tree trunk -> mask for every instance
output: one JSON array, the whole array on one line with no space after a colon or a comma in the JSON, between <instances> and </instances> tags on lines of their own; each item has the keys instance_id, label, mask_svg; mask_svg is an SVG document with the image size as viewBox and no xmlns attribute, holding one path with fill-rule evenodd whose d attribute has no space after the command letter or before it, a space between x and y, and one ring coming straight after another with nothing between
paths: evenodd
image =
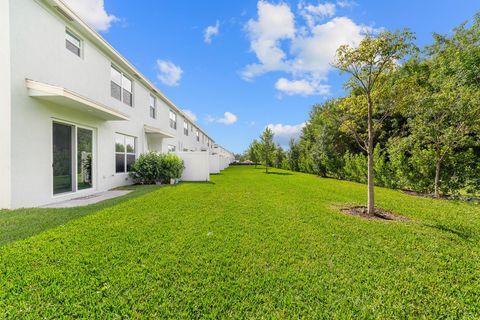
<instances>
[{"instance_id":1,"label":"tree trunk","mask_svg":"<svg viewBox=\"0 0 480 320\"><path fill-rule=\"evenodd\" d=\"M435 175L434 190L434 194L435 198L439 198L440 196L439 185L440 187L440 177L441 165L441 161L439 160L437 160L435 168Z\"/></svg>"},{"instance_id":2,"label":"tree trunk","mask_svg":"<svg viewBox=\"0 0 480 320\"><path fill-rule=\"evenodd\" d=\"M374 138L373 117L373 113L372 102L370 96L367 97L368 103L368 144L367 148L368 158L368 200L367 209L369 214L374 214L374 154L373 150Z\"/></svg>"}]
</instances>

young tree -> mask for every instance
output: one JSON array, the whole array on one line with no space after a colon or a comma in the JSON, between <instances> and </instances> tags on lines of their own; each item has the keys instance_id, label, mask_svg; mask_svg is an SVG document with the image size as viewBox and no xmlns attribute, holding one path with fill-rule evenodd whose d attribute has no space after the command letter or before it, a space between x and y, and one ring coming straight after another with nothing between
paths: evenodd
<instances>
[{"instance_id":1,"label":"young tree","mask_svg":"<svg viewBox=\"0 0 480 320\"><path fill-rule=\"evenodd\" d=\"M289 169L293 171L299 171L299 164L300 152L298 144L297 144L293 138L291 138L289 142L288 159L288 161Z\"/></svg>"},{"instance_id":2,"label":"young tree","mask_svg":"<svg viewBox=\"0 0 480 320\"><path fill-rule=\"evenodd\" d=\"M282 166L286 157L285 155L285 151L283 149L279 144L277 144L275 152L275 157L274 164L276 168L282 168Z\"/></svg>"},{"instance_id":3,"label":"young tree","mask_svg":"<svg viewBox=\"0 0 480 320\"><path fill-rule=\"evenodd\" d=\"M264 162L265 166L266 173L268 173L268 168L272 165L275 152L275 145L273 141L273 139L274 135L271 129L267 127L261 135L260 138L261 142L260 143L260 159Z\"/></svg>"},{"instance_id":4,"label":"young tree","mask_svg":"<svg viewBox=\"0 0 480 320\"><path fill-rule=\"evenodd\" d=\"M383 121L390 114L389 110L379 110L380 105L377 100L382 92L389 91L385 85L389 76L397 69L401 60L414 51L413 41L414 37L412 32L405 30L401 32L383 32L375 36L367 35L356 49L348 45L343 45L338 49L334 66L342 72L351 75L345 86L351 89L353 96L351 102L354 106L349 114L355 117L352 121L348 121L346 125L354 135L362 149L366 151L368 159L368 203L367 208L369 214L374 214L374 160L375 126ZM366 117L366 136L362 136L358 131L358 127L352 123L359 122Z\"/></svg>"},{"instance_id":5,"label":"young tree","mask_svg":"<svg viewBox=\"0 0 480 320\"><path fill-rule=\"evenodd\" d=\"M434 35L435 43L427 49L427 56L424 62L412 63L411 70L417 80L414 100L408 111L410 135L405 141L414 157L422 156L429 161L432 174L431 180L435 197L439 197L442 186L442 177L449 179L453 178L443 174L446 160L454 156L458 161L469 148L479 147L480 116L480 15L476 15L473 25L467 29L464 24L454 30L453 36Z\"/></svg>"},{"instance_id":6,"label":"young tree","mask_svg":"<svg viewBox=\"0 0 480 320\"><path fill-rule=\"evenodd\" d=\"M255 168L257 168L257 165L260 160L260 146L257 140L255 139L250 145L247 152L249 160L253 162L255 164Z\"/></svg>"}]
</instances>

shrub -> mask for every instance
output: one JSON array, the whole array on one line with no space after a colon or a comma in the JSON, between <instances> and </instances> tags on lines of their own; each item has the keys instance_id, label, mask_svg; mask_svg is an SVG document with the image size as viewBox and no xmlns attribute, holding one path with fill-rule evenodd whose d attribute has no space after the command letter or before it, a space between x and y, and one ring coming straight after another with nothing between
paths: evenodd
<instances>
[{"instance_id":1,"label":"shrub","mask_svg":"<svg viewBox=\"0 0 480 320\"><path fill-rule=\"evenodd\" d=\"M160 173L161 171L161 181L168 183L171 179L175 179L180 178L182 174L184 169L185 169L183 161L177 155L173 154L162 155L161 168Z\"/></svg>"},{"instance_id":2,"label":"shrub","mask_svg":"<svg viewBox=\"0 0 480 320\"><path fill-rule=\"evenodd\" d=\"M151 153L141 154L137 160L133 163L130 175L136 183L145 184L153 184L161 180L162 159L162 155L154 152L149 152Z\"/></svg>"},{"instance_id":3,"label":"shrub","mask_svg":"<svg viewBox=\"0 0 480 320\"><path fill-rule=\"evenodd\" d=\"M184 163L179 157L173 154L159 154L154 152L150 152L139 156L132 166L132 170L129 174L136 183L145 184L153 184L158 182L169 183L171 179L175 179L180 178L184 168Z\"/></svg>"}]
</instances>

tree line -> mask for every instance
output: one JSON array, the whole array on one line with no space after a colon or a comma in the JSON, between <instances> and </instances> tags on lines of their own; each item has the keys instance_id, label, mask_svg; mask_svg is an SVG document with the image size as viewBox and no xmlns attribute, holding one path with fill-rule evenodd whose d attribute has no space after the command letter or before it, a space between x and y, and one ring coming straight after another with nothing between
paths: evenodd
<instances>
[{"instance_id":1,"label":"tree line","mask_svg":"<svg viewBox=\"0 0 480 320\"><path fill-rule=\"evenodd\" d=\"M342 73L348 75L345 95L313 106L308 120L298 141L291 140L287 151L272 143L273 133L267 128L259 141L254 140L245 154L250 160L275 167L369 184L368 211L373 210L373 185L432 194L438 197L445 194L476 193L480 190L480 13L469 27L466 22L454 29L451 35L433 34L434 43L420 50L414 43L415 35L408 30L393 32L385 31L375 35L367 35L357 47L343 46L338 49L334 65Z\"/></svg>"}]
</instances>

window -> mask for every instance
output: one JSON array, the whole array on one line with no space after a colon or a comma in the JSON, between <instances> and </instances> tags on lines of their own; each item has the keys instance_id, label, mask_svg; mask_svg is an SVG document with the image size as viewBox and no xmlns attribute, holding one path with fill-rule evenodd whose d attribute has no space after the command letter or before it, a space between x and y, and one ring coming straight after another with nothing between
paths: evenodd
<instances>
[{"instance_id":1,"label":"window","mask_svg":"<svg viewBox=\"0 0 480 320\"><path fill-rule=\"evenodd\" d=\"M188 122L185 121L183 125L184 135L188 136L189 134L188 126Z\"/></svg>"},{"instance_id":2,"label":"window","mask_svg":"<svg viewBox=\"0 0 480 320\"><path fill-rule=\"evenodd\" d=\"M114 67L112 65L111 70L111 96L116 99L122 101L129 106L133 106L133 86L132 81Z\"/></svg>"},{"instance_id":3,"label":"window","mask_svg":"<svg viewBox=\"0 0 480 320\"><path fill-rule=\"evenodd\" d=\"M128 136L121 134L115 134L115 157L116 173L125 173L131 171L131 167L134 162L136 157L135 146L135 137Z\"/></svg>"},{"instance_id":4,"label":"window","mask_svg":"<svg viewBox=\"0 0 480 320\"><path fill-rule=\"evenodd\" d=\"M68 30L66 30L66 49L73 53L79 57L81 56L81 40Z\"/></svg>"},{"instance_id":5,"label":"window","mask_svg":"<svg viewBox=\"0 0 480 320\"><path fill-rule=\"evenodd\" d=\"M196 133L196 139L198 143L200 141L199 132L197 128Z\"/></svg>"},{"instance_id":6,"label":"window","mask_svg":"<svg viewBox=\"0 0 480 320\"><path fill-rule=\"evenodd\" d=\"M150 95L150 117L156 119L156 98L154 96Z\"/></svg>"},{"instance_id":7,"label":"window","mask_svg":"<svg viewBox=\"0 0 480 320\"><path fill-rule=\"evenodd\" d=\"M177 116L175 112L174 114L174 112L170 110L169 119L170 127L174 129L177 129Z\"/></svg>"},{"instance_id":8,"label":"window","mask_svg":"<svg viewBox=\"0 0 480 320\"><path fill-rule=\"evenodd\" d=\"M168 153L170 153L175 152L176 148L174 145L168 145Z\"/></svg>"}]
</instances>

